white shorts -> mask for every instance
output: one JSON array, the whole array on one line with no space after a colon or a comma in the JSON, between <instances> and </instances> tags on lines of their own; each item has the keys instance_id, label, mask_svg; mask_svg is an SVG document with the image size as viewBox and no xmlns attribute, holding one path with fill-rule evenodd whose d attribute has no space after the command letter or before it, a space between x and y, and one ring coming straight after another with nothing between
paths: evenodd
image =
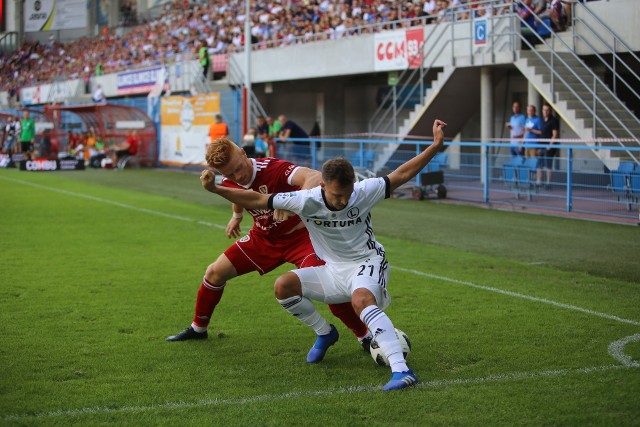
<instances>
[{"instance_id":1,"label":"white shorts","mask_svg":"<svg viewBox=\"0 0 640 427\"><path fill-rule=\"evenodd\" d=\"M378 307L383 310L389 305L391 298L387 290L387 285L390 273L388 262L384 257L376 256L357 263L336 263L313 267L292 270L300 279L302 286L302 292L305 297L330 304L349 302L354 291L359 288L364 288L370 291L375 297Z\"/></svg>"}]
</instances>

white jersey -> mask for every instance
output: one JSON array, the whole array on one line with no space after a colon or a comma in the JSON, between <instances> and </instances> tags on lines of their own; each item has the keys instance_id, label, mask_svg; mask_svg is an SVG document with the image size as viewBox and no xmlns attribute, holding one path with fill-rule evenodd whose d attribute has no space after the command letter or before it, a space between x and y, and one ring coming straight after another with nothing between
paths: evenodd
<instances>
[{"instance_id":1,"label":"white jersey","mask_svg":"<svg viewBox=\"0 0 640 427\"><path fill-rule=\"evenodd\" d=\"M292 211L298 215L308 230L312 244L318 257L329 263L350 263L357 262L375 255L384 257L384 249L374 237L370 210L381 200L390 197L390 180L386 177L370 178L354 183L354 190L345 208L338 211L330 209L325 202L324 195L320 187L288 193L281 193L273 195L269 202L271 208Z\"/></svg>"}]
</instances>

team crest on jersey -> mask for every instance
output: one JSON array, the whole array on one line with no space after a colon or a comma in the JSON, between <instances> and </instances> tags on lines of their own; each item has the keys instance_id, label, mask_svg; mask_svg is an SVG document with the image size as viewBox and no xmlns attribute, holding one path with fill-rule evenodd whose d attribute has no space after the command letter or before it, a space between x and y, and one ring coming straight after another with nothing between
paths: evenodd
<instances>
[{"instance_id":1,"label":"team crest on jersey","mask_svg":"<svg viewBox=\"0 0 640 427\"><path fill-rule=\"evenodd\" d=\"M250 240L250 236L248 235L243 236L241 239L240 239L237 241L244 243L249 241Z\"/></svg>"},{"instance_id":2,"label":"team crest on jersey","mask_svg":"<svg viewBox=\"0 0 640 427\"><path fill-rule=\"evenodd\" d=\"M266 185L260 185L258 189L260 193L264 194L268 194L268 189Z\"/></svg>"},{"instance_id":3,"label":"team crest on jersey","mask_svg":"<svg viewBox=\"0 0 640 427\"><path fill-rule=\"evenodd\" d=\"M359 209L356 207L352 207L347 213L348 218L353 219L359 216Z\"/></svg>"}]
</instances>

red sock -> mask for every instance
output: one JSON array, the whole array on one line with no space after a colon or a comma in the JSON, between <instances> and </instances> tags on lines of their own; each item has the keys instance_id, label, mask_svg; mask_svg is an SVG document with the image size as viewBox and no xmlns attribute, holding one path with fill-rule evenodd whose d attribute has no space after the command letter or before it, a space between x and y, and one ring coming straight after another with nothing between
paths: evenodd
<instances>
[{"instance_id":1,"label":"red sock","mask_svg":"<svg viewBox=\"0 0 640 427\"><path fill-rule=\"evenodd\" d=\"M338 318L350 329L351 329L357 338L361 338L367 335L368 331L367 327L356 313L350 301L345 303L337 304L329 304L329 307L332 313Z\"/></svg>"},{"instance_id":2,"label":"red sock","mask_svg":"<svg viewBox=\"0 0 640 427\"><path fill-rule=\"evenodd\" d=\"M193 321L194 324L200 327L207 327L209 323L215 307L218 304L222 297L224 289L224 284L220 286L211 283L205 279L204 279L198 292L195 309L195 315Z\"/></svg>"}]
</instances>

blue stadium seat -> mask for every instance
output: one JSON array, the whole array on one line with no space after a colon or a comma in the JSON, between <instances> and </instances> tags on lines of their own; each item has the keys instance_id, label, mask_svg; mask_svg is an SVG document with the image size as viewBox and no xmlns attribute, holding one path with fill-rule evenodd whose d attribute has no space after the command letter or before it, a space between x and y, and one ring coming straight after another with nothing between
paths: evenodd
<instances>
[{"instance_id":1,"label":"blue stadium seat","mask_svg":"<svg viewBox=\"0 0 640 427\"><path fill-rule=\"evenodd\" d=\"M538 159L534 157L529 157L524 160L521 166L517 166L517 180L519 189L527 193L528 197L528 201L532 199L532 194L536 192L535 179L531 177L536 173L538 163Z\"/></svg>"},{"instance_id":2,"label":"blue stadium seat","mask_svg":"<svg viewBox=\"0 0 640 427\"><path fill-rule=\"evenodd\" d=\"M442 152L437 154L436 155L433 160L435 160L437 164L438 164L440 168L443 168L447 166L448 157L448 153Z\"/></svg>"},{"instance_id":3,"label":"blue stadium seat","mask_svg":"<svg viewBox=\"0 0 640 427\"><path fill-rule=\"evenodd\" d=\"M615 171L611 171L610 175L611 183L611 188L614 193L619 194L626 194L627 192L626 174L617 170ZM617 199L620 200L620 195Z\"/></svg>"},{"instance_id":4,"label":"blue stadium seat","mask_svg":"<svg viewBox=\"0 0 640 427\"><path fill-rule=\"evenodd\" d=\"M356 150L347 156L346 157L352 165L354 167L360 167L360 155L359 151Z\"/></svg>"},{"instance_id":5,"label":"blue stadium seat","mask_svg":"<svg viewBox=\"0 0 640 427\"><path fill-rule=\"evenodd\" d=\"M630 177L629 181L630 185L630 191L631 195L635 202L636 203L640 202L640 171L635 171L630 173Z\"/></svg>"},{"instance_id":6,"label":"blue stadium seat","mask_svg":"<svg viewBox=\"0 0 640 427\"><path fill-rule=\"evenodd\" d=\"M636 166L635 162L624 161L620 163L618 169L610 172L610 177L611 183L610 188L617 197L617 200L626 202L627 209L631 211L631 203L638 203L640 195L640 172L635 170Z\"/></svg>"},{"instance_id":7,"label":"blue stadium seat","mask_svg":"<svg viewBox=\"0 0 640 427\"><path fill-rule=\"evenodd\" d=\"M629 173L635 170L635 162L625 161L621 162L617 170L618 172Z\"/></svg>"},{"instance_id":8,"label":"blue stadium seat","mask_svg":"<svg viewBox=\"0 0 640 427\"><path fill-rule=\"evenodd\" d=\"M505 184L509 187L513 187L515 188L517 184L516 167L522 164L522 157L512 157L509 162L504 163L502 167L503 169L503 180Z\"/></svg>"},{"instance_id":9,"label":"blue stadium seat","mask_svg":"<svg viewBox=\"0 0 640 427\"><path fill-rule=\"evenodd\" d=\"M376 156L376 155L375 151L371 150L367 150L364 154L364 158L365 166L366 168L372 170L375 162Z\"/></svg>"},{"instance_id":10,"label":"blue stadium seat","mask_svg":"<svg viewBox=\"0 0 640 427\"><path fill-rule=\"evenodd\" d=\"M438 172L442 168L446 167L448 158L447 153L437 153L428 164L426 167L426 172Z\"/></svg>"}]
</instances>

